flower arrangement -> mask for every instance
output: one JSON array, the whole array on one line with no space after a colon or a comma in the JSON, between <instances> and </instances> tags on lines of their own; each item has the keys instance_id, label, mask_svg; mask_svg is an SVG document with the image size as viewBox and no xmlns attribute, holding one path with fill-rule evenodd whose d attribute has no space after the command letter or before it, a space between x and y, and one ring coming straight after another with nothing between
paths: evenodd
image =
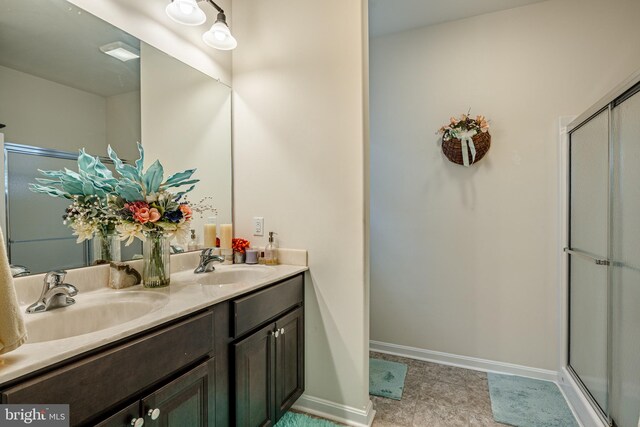
<instances>
[{"instance_id":1,"label":"flower arrangement","mask_svg":"<svg viewBox=\"0 0 640 427\"><path fill-rule=\"evenodd\" d=\"M135 162L135 166L123 163L112 148L108 147L108 155L114 163L117 173L121 176L114 188L115 196L110 198L109 205L117 219L116 229L122 240L126 240L128 245L136 238L143 240L145 233L158 233L170 238L175 237L180 241L184 241L188 236L193 212L187 201L180 201L185 194L191 191L199 180L191 178L196 169L188 170L171 175L164 181L164 171L160 162L156 160L145 172L143 168L144 160L144 151L142 145L138 144L140 158ZM186 190L174 193L168 190L185 186L189 186Z\"/></svg>"},{"instance_id":2,"label":"flower arrangement","mask_svg":"<svg viewBox=\"0 0 640 427\"><path fill-rule=\"evenodd\" d=\"M250 247L250 243L248 240L240 238L233 238L232 241L232 248L234 252L237 252L245 255L246 249Z\"/></svg>"},{"instance_id":3,"label":"flower arrangement","mask_svg":"<svg viewBox=\"0 0 640 427\"><path fill-rule=\"evenodd\" d=\"M105 236L115 231L117 219L114 213L109 206L109 198L114 191L118 181L107 167L96 157L91 156L81 149L77 160L78 168L77 172L67 169L56 171L37 170L47 178L35 178L38 184L30 183L28 187L33 192L45 194L50 196L68 199L72 201L63 216L64 223L71 227L78 243L92 238L97 235Z\"/></svg>"},{"instance_id":4,"label":"flower arrangement","mask_svg":"<svg viewBox=\"0 0 640 427\"><path fill-rule=\"evenodd\" d=\"M471 131L475 131L475 133L487 133L489 130L489 121L483 116L478 114L475 118L471 118L469 113L463 114L458 118L452 116L449 123L439 129L439 133L442 134L443 140L447 141L453 138L460 139L460 135L465 132Z\"/></svg>"},{"instance_id":5,"label":"flower arrangement","mask_svg":"<svg viewBox=\"0 0 640 427\"><path fill-rule=\"evenodd\" d=\"M144 151L142 145L138 143L139 156L134 165L125 164L112 148L108 146L108 154L120 178L115 178L112 172L96 157L90 156L82 148L78 158L78 173L67 169L56 171L39 171L47 178L36 178L37 183L29 184L30 191L73 200L63 218L78 237L78 242L100 235L117 232L121 240L126 240L129 246L135 237L145 241L143 278L146 287L168 286L169 282L169 238L175 237L180 241L184 241L188 235L193 212L187 201L182 199L200 180L191 178L196 169L179 172L164 179L164 170L160 162L156 161L144 171ZM175 193L170 189L187 188ZM117 241L115 247L119 251L120 245Z\"/></svg>"}]
</instances>

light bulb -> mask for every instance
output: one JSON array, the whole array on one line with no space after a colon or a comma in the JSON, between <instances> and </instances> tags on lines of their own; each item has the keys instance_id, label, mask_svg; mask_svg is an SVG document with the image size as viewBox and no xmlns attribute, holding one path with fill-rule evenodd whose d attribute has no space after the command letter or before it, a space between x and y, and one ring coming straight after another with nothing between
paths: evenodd
<instances>
[{"instance_id":1,"label":"light bulb","mask_svg":"<svg viewBox=\"0 0 640 427\"><path fill-rule=\"evenodd\" d=\"M196 0L173 0L166 8L166 14L174 21L181 24L186 25L194 26L203 24L206 20L206 15L197 4Z\"/></svg>"},{"instance_id":2,"label":"light bulb","mask_svg":"<svg viewBox=\"0 0 640 427\"><path fill-rule=\"evenodd\" d=\"M186 15L191 15L194 11L195 10L193 6L187 3L183 2L179 2L178 5L180 12Z\"/></svg>"},{"instance_id":3,"label":"light bulb","mask_svg":"<svg viewBox=\"0 0 640 427\"><path fill-rule=\"evenodd\" d=\"M219 31L215 31L214 33L214 37L218 40L220 41L224 41L227 37L227 36L228 35L223 32Z\"/></svg>"}]
</instances>

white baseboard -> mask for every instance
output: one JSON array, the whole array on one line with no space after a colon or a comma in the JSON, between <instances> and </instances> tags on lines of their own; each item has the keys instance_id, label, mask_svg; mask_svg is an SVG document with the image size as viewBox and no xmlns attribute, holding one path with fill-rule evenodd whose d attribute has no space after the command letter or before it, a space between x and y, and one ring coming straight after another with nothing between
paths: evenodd
<instances>
[{"instance_id":1,"label":"white baseboard","mask_svg":"<svg viewBox=\"0 0 640 427\"><path fill-rule=\"evenodd\" d=\"M606 423L602 421L580 389L579 385L575 381L569 372L564 368L560 371L558 384L577 420L578 420L582 427L607 427Z\"/></svg>"},{"instance_id":2,"label":"white baseboard","mask_svg":"<svg viewBox=\"0 0 640 427\"><path fill-rule=\"evenodd\" d=\"M522 376L537 379L555 382L558 383L558 372L554 371L495 361L428 350L406 346L376 341L370 341L370 350L372 351L384 353L446 365L455 366L480 371Z\"/></svg>"},{"instance_id":3,"label":"white baseboard","mask_svg":"<svg viewBox=\"0 0 640 427\"><path fill-rule=\"evenodd\" d=\"M362 410L312 396L303 394L293 406L292 409L334 421L351 426L360 427L368 427L372 424L375 414L375 410L373 410L372 402L369 399L366 409Z\"/></svg>"}]
</instances>

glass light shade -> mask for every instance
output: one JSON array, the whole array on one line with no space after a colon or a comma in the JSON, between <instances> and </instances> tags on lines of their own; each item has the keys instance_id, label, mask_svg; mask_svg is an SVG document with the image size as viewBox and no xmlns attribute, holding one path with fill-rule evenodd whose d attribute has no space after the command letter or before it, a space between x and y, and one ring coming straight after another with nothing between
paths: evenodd
<instances>
[{"instance_id":1,"label":"glass light shade","mask_svg":"<svg viewBox=\"0 0 640 427\"><path fill-rule=\"evenodd\" d=\"M231 50L237 47L237 40L232 36L228 27L222 21L217 21L213 25L210 30L203 34L203 41L209 46L221 50Z\"/></svg>"},{"instance_id":2,"label":"glass light shade","mask_svg":"<svg viewBox=\"0 0 640 427\"><path fill-rule=\"evenodd\" d=\"M175 22L186 25L195 26L203 24L206 20L206 15L200 8L195 0L173 0L166 8L166 14Z\"/></svg>"}]
</instances>

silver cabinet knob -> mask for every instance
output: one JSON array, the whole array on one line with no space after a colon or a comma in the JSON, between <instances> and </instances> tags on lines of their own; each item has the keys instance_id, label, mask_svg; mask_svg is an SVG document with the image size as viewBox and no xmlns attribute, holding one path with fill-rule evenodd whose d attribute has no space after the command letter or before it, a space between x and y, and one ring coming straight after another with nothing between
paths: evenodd
<instances>
[{"instance_id":1,"label":"silver cabinet knob","mask_svg":"<svg viewBox=\"0 0 640 427\"><path fill-rule=\"evenodd\" d=\"M131 421L130 425L134 427L143 427L144 423L144 419L142 418L133 418Z\"/></svg>"},{"instance_id":2,"label":"silver cabinet knob","mask_svg":"<svg viewBox=\"0 0 640 427\"><path fill-rule=\"evenodd\" d=\"M275 338L278 338L280 333L279 329L278 331L277 329L274 334Z\"/></svg>"},{"instance_id":3,"label":"silver cabinet knob","mask_svg":"<svg viewBox=\"0 0 640 427\"><path fill-rule=\"evenodd\" d=\"M156 409L149 409L147 413L148 416L153 420L155 420L159 418L160 414L160 409L158 408L154 408Z\"/></svg>"},{"instance_id":4,"label":"silver cabinet knob","mask_svg":"<svg viewBox=\"0 0 640 427\"><path fill-rule=\"evenodd\" d=\"M285 332L285 329L283 328L280 329L280 333L282 336Z\"/></svg>"}]
</instances>

